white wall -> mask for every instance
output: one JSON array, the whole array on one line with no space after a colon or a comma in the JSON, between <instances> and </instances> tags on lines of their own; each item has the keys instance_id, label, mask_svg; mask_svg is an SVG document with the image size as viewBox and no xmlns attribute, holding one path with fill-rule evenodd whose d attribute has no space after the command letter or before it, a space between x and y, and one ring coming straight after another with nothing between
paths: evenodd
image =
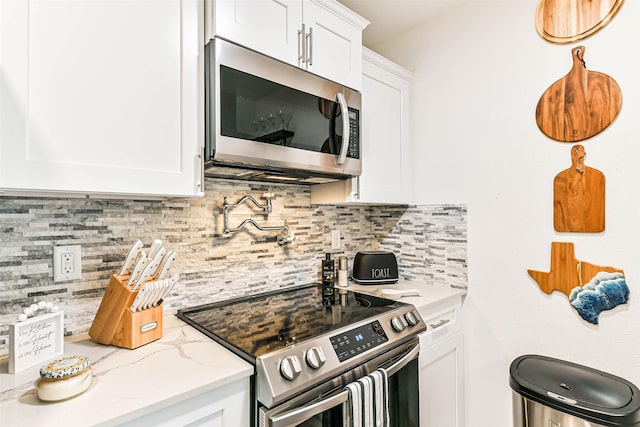
<instances>
[{"instance_id":1,"label":"white wall","mask_svg":"<svg viewBox=\"0 0 640 427\"><path fill-rule=\"evenodd\" d=\"M569 360L622 376L640 386L640 187L640 1L627 1L608 26L584 41L567 45L553 45L538 36L535 29L536 1L472 1L449 11L430 22L373 49L416 72L413 90L413 133L416 146L415 189L419 203L468 203L468 264L469 292L464 304L468 427L498 427L512 425L508 367L515 356L533 353ZM584 43L587 69L613 76L623 91L623 107L616 121L602 133L582 143L588 153L586 164L602 171L606 178L606 231L598 234L557 233L553 229L553 177L570 165L570 146L549 139L538 130L535 120L536 103L547 87L567 73L572 65L571 48ZM562 293L544 294L527 274L527 268L548 271L551 241L575 242L577 259L624 269L631 292L630 303L600 315L600 325L594 326L582 320Z\"/></svg>"}]
</instances>

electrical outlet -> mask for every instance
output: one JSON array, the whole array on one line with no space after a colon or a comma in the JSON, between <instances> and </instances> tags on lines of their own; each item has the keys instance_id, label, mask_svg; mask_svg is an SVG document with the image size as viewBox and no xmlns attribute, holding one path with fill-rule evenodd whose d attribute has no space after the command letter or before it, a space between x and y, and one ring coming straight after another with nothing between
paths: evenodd
<instances>
[{"instance_id":1,"label":"electrical outlet","mask_svg":"<svg viewBox=\"0 0 640 427\"><path fill-rule=\"evenodd\" d=\"M340 249L341 244L340 231L338 230L333 230L331 234L331 242L332 250L336 250Z\"/></svg>"},{"instance_id":2,"label":"electrical outlet","mask_svg":"<svg viewBox=\"0 0 640 427\"><path fill-rule=\"evenodd\" d=\"M62 256L62 270L63 274L70 274L74 272L74 264L73 266L74 258L74 254L70 252L68 253L63 253Z\"/></svg>"},{"instance_id":3,"label":"electrical outlet","mask_svg":"<svg viewBox=\"0 0 640 427\"><path fill-rule=\"evenodd\" d=\"M54 282L67 281L81 278L81 245L68 245L66 246L54 246L53 250L54 254L54 260L53 264L54 270Z\"/></svg>"}]
</instances>

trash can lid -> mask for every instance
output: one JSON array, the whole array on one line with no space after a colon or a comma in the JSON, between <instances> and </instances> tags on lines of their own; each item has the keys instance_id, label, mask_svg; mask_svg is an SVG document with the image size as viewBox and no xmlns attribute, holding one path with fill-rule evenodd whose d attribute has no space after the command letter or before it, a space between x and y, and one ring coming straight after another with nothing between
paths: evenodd
<instances>
[{"instance_id":1,"label":"trash can lid","mask_svg":"<svg viewBox=\"0 0 640 427\"><path fill-rule=\"evenodd\" d=\"M625 379L574 363L539 355L527 355L516 358L512 363L510 369L510 386L514 391L527 398L560 411L594 422L611 426L640 424L640 389Z\"/></svg>"}]
</instances>

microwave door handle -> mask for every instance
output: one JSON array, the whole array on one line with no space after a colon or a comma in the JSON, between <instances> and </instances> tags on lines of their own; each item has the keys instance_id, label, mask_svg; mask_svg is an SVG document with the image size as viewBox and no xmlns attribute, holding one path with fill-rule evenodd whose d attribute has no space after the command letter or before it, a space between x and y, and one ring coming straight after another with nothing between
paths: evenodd
<instances>
[{"instance_id":1,"label":"microwave door handle","mask_svg":"<svg viewBox=\"0 0 640 427\"><path fill-rule=\"evenodd\" d=\"M343 165L345 162L349 145L350 131L350 127L348 110L348 106L345 98L343 92L337 92L336 97L341 109L342 123L342 143L341 147L340 152L336 161L337 165Z\"/></svg>"},{"instance_id":2,"label":"microwave door handle","mask_svg":"<svg viewBox=\"0 0 640 427\"><path fill-rule=\"evenodd\" d=\"M328 398L303 407L298 408L279 414L270 416L266 425L272 427L284 427L293 425L297 425L307 420L316 415L343 404L348 401L348 392L345 390ZM407 365L407 364L418 356L420 349L419 344L416 344L408 353L390 367L386 369L388 376L392 376Z\"/></svg>"}]
</instances>

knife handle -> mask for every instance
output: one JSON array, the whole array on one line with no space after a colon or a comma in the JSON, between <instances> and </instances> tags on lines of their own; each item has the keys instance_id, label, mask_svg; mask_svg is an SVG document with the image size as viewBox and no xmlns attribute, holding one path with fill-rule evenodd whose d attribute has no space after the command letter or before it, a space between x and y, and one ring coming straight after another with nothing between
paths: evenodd
<instances>
[{"instance_id":1,"label":"knife handle","mask_svg":"<svg viewBox=\"0 0 640 427\"><path fill-rule=\"evenodd\" d=\"M157 305L157 303L163 291L163 285L159 282L155 282L154 290L150 297L149 301L147 303L146 307L147 309L152 307L153 306Z\"/></svg>"},{"instance_id":2,"label":"knife handle","mask_svg":"<svg viewBox=\"0 0 640 427\"><path fill-rule=\"evenodd\" d=\"M157 270L160 263L166 252L166 248L160 247L156 254L154 258L149 260L139 277L135 280L133 290L136 290L139 286L145 282L150 280L153 276Z\"/></svg>"},{"instance_id":3,"label":"knife handle","mask_svg":"<svg viewBox=\"0 0 640 427\"><path fill-rule=\"evenodd\" d=\"M152 259L155 258L156 255L162 246L162 240L158 239L154 239L150 248L148 257Z\"/></svg>"},{"instance_id":4,"label":"knife handle","mask_svg":"<svg viewBox=\"0 0 640 427\"><path fill-rule=\"evenodd\" d=\"M142 256L139 257L137 261L129 279L126 286L130 286L135 284L140 276L140 275L149 261L148 258L144 255L144 251L142 251Z\"/></svg>"},{"instance_id":5,"label":"knife handle","mask_svg":"<svg viewBox=\"0 0 640 427\"><path fill-rule=\"evenodd\" d=\"M168 273L177 257L177 253L174 251L168 251L165 255L161 261L159 266L153 278L157 278L158 280L163 279L168 275Z\"/></svg>"},{"instance_id":6,"label":"knife handle","mask_svg":"<svg viewBox=\"0 0 640 427\"><path fill-rule=\"evenodd\" d=\"M159 302L164 300L165 298L171 291L177 282L180 275L176 274L175 275L170 277L163 280L164 284L162 293L154 305L157 305Z\"/></svg>"},{"instance_id":7,"label":"knife handle","mask_svg":"<svg viewBox=\"0 0 640 427\"><path fill-rule=\"evenodd\" d=\"M135 298L130 308L132 312L135 312L139 310L139 307L146 294L146 287L143 287L138 293Z\"/></svg>"},{"instance_id":8,"label":"knife handle","mask_svg":"<svg viewBox=\"0 0 640 427\"><path fill-rule=\"evenodd\" d=\"M144 285L143 289L144 289L146 294L140 304L139 309L140 311L145 310L149 307L149 304L157 285L157 282L149 282Z\"/></svg>"},{"instance_id":9,"label":"knife handle","mask_svg":"<svg viewBox=\"0 0 640 427\"><path fill-rule=\"evenodd\" d=\"M130 274L132 269L143 246L142 240L137 240L132 243L129 249L125 258L125 260L119 272L119 275L123 275Z\"/></svg>"}]
</instances>

